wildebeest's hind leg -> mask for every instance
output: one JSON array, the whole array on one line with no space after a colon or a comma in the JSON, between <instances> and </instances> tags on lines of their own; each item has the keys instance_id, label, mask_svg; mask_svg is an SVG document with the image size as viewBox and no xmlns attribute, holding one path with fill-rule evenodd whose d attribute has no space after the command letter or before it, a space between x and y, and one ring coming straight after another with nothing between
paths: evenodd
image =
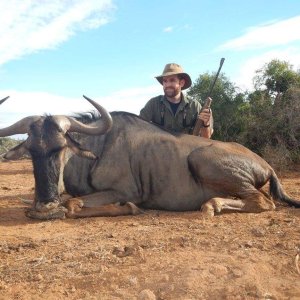
<instances>
[{"instance_id":1,"label":"wildebeest's hind leg","mask_svg":"<svg viewBox=\"0 0 300 300\"><path fill-rule=\"evenodd\" d=\"M123 205L118 204L118 203L102 205L97 207L84 207L84 203L81 199L73 198L66 201L63 205L69 210L66 214L66 218L81 218L90 217L111 216L132 215L136 215L142 213L142 212L136 205L131 202L127 202Z\"/></svg>"},{"instance_id":2,"label":"wildebeest's hind leg","mask_svg":"<svg viewBox=\"0 0 300 300\"><path fill-rule=\"evenodd\" d=\"M202 201L205 201L202 206L202 211L209 215L214 215L215 212L228 211L251 212L255 213L269 210L273 210L275 206L272 200L265 196L266 194L258 190L269 181L271 174L271 168L267 163L253 153L241 146L233 151L230 148L213 146L207 147L200 147L191 152L188 158L189 168L192 176L199 187L203 194Z\"/></svg>"},{"instance_id":3,"label":"wildebeest's hind leg","mask_svg":"<svg viewBox=\"0 0 300 300\"><path fill-rule=\"evenodd\" d=\"M201 209L203 213L210 216L214 216L215 213L219 213L222 211L235 211L242 212L257 213L261 212L275 209L275 205L272 200L268 198L259 191L254 191L243 197L243 199L232 199L216 197L209 200L202 205Z\"/></svg>"}]
</instances>

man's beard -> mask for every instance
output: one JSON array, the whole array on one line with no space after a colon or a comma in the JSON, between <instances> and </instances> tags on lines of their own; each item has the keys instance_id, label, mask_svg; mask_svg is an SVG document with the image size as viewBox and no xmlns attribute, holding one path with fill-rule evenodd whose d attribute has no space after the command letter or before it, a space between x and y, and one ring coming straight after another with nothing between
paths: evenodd
<instances>
[{"instance_id":1,"label":"man's beard","mask_svg":"<svg viewBox=\"0 0 300 300\"><path fill-rule=\"evenodd\" d=\"M173 98L180 93L180 89L170 88L166 88L165 87L164 92L167 97Z\"/></svg>"}]
</instances>

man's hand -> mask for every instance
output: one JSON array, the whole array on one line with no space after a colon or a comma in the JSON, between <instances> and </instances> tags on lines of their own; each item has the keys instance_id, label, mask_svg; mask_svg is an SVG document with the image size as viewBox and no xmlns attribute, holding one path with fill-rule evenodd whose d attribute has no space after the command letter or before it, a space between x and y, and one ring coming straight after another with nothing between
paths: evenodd
<instances>
[{"instance_id":1,"label":"man's hand","mask_svg":"<svg viewBox=\"0 0 300 300\"><path fill-rule=\"evenodd\" d=\"M212 100L209 96L208 98L207 98L202 110L201 111L198 116L198 119L202 120L204 127L209 127L211 122L211 110L210 108Z\"/></svg>"},{"instance_id":2,"label":"man's hand","mask_svg":"<svg viewBox=\"0 0 300 300\"><path fill-rule=\"evenodd\" d=\"M198 120L199 119L203 121L203 125L206 127L208 127L210 125L211 119L211 109L209 108L204 108L200 113L198 116Z\"/></svg>"},{"instance_id":3,"label":"man's hand","mask_svg":"<svg viewBox=\"0 0 300 300\"><path fill-rule=\"evenodd\" d=\"M193 135L198 136L209 138L210 138L213 132L213 120L212 113L210 107L212 100L210 97L208 97L201 111L197 117L197 120L194 127L193 131Z\"/></svg>"}]
</instances>

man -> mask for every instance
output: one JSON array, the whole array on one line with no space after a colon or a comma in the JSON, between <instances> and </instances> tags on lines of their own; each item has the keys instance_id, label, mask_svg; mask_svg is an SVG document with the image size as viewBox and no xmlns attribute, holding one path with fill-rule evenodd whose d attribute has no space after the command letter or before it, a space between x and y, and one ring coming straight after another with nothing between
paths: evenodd
<instances>
[{"instance_id":1,"label":"man","mask_svg":"<svg viewBox=\"0 0 300 300\"><path fill-rule=\"evenodd\" d=\"M190 87L192 83L190 76L186 73L185 73L180 65L173 63L165 65L162 75L155 77L163 87L164 94L153 98L148 101L145 106L140 112L141 117L146 120L162 126L167 129L173 131L191 134L197 118L202 119L203 125L198 135L202 137L210 138L213 132L213 120L210 108L201 110L201 106L199 102L190 99L181 92Z\"/></svg>"}]
</instances>

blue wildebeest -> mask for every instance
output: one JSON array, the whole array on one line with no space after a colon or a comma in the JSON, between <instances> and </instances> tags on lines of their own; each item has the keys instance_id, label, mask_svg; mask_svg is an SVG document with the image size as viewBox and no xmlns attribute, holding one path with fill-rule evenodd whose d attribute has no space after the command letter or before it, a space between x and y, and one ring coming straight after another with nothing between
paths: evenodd
<instances>
[{"instance_id":1,"label":"blue wildebeest","mask_svg":"<svg viewBox=\"0 0 300 300\"><path fill-rule=\"evenodd\" d=\"M8 159L16 159L27 152L31 155L35 181L35 199L32 208L26 213L30 217L42 219L69 217L110 216L138 214L141 208L175 211L185 211L202 210L205 214L213 215L224 210L247 212L258 212L275 209L274 203L267 193L260 190L268 181L270 187L269 191L273 199L283 201L300 208L300 201L291 198L284 192L274 171L266 161L243 146L236 143L228 143L182 134L170 133L130 113L120 112L109 113L97 103L86 97L89 102L96 108L100 117L83 115L77 119L60 115L27 117L8 127L0 130L0 137L28 133L28 139L4 155ZM62 197L64 192L70 197Z\"/></svg>"}]
</instances>

